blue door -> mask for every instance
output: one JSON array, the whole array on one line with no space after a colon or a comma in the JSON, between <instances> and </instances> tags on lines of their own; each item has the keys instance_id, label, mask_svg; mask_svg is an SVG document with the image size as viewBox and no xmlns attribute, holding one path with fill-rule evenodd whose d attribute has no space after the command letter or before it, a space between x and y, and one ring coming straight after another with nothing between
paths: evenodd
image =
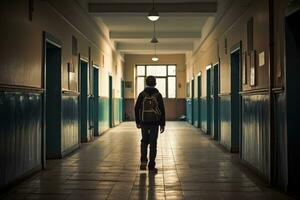
<instances>
[{"instance_id":1,"label":"blue door","mask_svg":"<svg viewBox=\"0 0 300 200\"><path fill-rule=\"evenodd\" d=\"M206 86L207 93L207 97L206 95L207 101L207 134L212 134L212 128L213 120L212 116L213 112L213 102L212 89L212 79L213 79L211 71L213 70L210 68L206 70L207 74L207 88Z\"/></svg>"},{"instance_id":2,"label":"blue door","mask_svg":"<svg viewBox=\"0 0 300 200\"><path fill-rule=\"evenodd\" d=\"M88 140L88 96L88 62L83 60L80 60L80 104L80 125L81 141L83 142L87 142Z\"/></svg>"},{"instance_id":3,"label":"blue door","mask_svg":"<svg viewBox=\"0 0 300 200\"><path fill-rule=\"evenodd\" d=\"M240 84L239 80L240 74L239 75L240 61L240 48L235 51L231 53L231 135L231 147L232 151L237 152L239 151L239 130L240 117L239 119L240 111L240 99L239 92Z\"/></svg>"},{"instance_id":4,"label":"blue door","mask_svg":"<svg viewBox=\"0 0 300 200\"><path fill-rule=\"evenodd\" d=\"M113 106L112 91L112 76L109 76L109 126L110 128L113 127Z\"/></svg>"},{"instance_id":5,"label":"blue door","mask_svg":"<svg viewBox=\"0 0 300 200\"><path fill-rule=\"evenodd\" d=\"M61 48L55 45L51 42L45 41L45 54L46 82L45 80L46 86L46 158L59 158L62 156L61 153L61 97Z\"/></svg>"},{"instance_id":6,"label":"blue door","mask_svg":"<svg viewBox=\"0 0 300 200\"><path fill-rule=\"evenodd\" d=\"M198 102L197 101L198 105L198 127L201 127L201 122L202 124L201 119L201 104L202 88L202 78L200 74L199 74L197 78L198 86L198 100L197 98Z\"/></svg>"},{"instance_id":7,"label":"blue door","mask_svg":"<svg viewBox=\"0 0 300 200\"><path fill-rule=\"evenodd\" d=\"M98 68L94 66L93 69L93 122L94 120L93 125L94 136L99 136L99 117L98 118L99 114L99 70Z\"/></svg>"},{"instance_id":8,"label":"blue door","mask_svg":"<svg viewBox=\"0 0 300 200\"><path fill-rule=\"evenodd\" d=\"M194 92L194 79L192 79L191 84L191 123L194 124L194 95L195 97Z\"/></svg>"},{"instance_id":9,"label":"blue door","mask_svg":"<svg viewBox=\"0 0 300 200\"><path fill-rule=\"evenodd\" d=\"M124 110L125 106L125 91L124 93L125 89L125 82L123 79L121 82L121 102L122 100L121 105L121 119L120 119L122 123L124 121L125 109Z\"/></svg>"},{"instance_id":10,"label":"blue door","mask_svg":"<svg viewBox=\"0 0 300 200\"><path fill-rule=\"evenodd\" d=\"M219 69L219 64L215 64L213 68L213 75L214 73L213 80L213 110L213 121L212 125L214 126L213 131L213 138L218 141L219 141L219 105Z\"/></svg>"}]
</instances>

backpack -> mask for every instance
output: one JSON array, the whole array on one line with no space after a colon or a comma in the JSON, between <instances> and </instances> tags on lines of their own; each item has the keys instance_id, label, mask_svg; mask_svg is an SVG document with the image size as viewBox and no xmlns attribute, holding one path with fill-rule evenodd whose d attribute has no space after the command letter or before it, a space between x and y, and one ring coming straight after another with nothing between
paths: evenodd
<instances>
[{"instance_id":1,"label":"backpack","mask_svg":"<svg viewBox=\"0 0 300 200\"><path fill-rule=\"evenodd\" d=\"M160 119L161 113L158 106L157 95L159 93L152 94L154 95L149 95L148 93L144 92L144 98L142 102L141 119L142 122L147 123L155 123L159 121Z\"/></svg>"}]
</instances>

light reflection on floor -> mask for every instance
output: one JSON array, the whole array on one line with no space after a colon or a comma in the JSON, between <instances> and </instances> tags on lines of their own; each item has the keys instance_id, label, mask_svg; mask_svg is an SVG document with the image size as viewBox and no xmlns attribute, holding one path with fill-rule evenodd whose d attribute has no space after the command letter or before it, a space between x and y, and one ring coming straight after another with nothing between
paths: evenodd
<instances>
[{"instance_id":1,"label":"light reflection on floor","mask_svg":"<svg viewBox=\"0 0 300 200\"><path fill-rule=\"evenodd\" d=\"M210 138L203 135L195 128L184 122L168 122L166 132L160 135L158 141L157 167L159 171L157 175L151 175L146 171L139 171L140 141L140 134L132 121L121 125L109 131L92 143L83 144L81 149L72 155L62 160L49 160L47 169L16 187L9 193L6 199L52 199L56 200L65 199L78 199L82 200L98 199L113 199L117 200L128 199L207 199L212 200L253 199L257 200L264 199L288 199L286 196L269 188L261 181L250 174L241 166L235 163L237 156L226 152L219 147Z\"/></svg>"}]
</instances>

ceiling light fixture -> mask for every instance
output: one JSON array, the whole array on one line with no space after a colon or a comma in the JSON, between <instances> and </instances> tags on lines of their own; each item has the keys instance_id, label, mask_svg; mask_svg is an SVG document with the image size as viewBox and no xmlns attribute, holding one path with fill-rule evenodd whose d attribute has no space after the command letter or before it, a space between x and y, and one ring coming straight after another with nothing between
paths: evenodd
<instances>
[{"instance_id":1,"label":"ceiling light fixture","mask_svg":"<svg viewBox=\"0 0 300 200\"><path fill-rule=\"evenodd\" d=\"M149 20L155 22L153 21L157 21L160 17L159 14L155 8L154 4L154 0L153 1L153 3L152 8L147 17L148 17Z\"/></svg>"},{"instance_id":2,"label":"ceiling light fixture","mask_svg":"<svg viewBox=\"0 0 300 200\"><path fill-rule=\"evenodd\" d=\"M155 62L159 61L159 59L156 54L156 44L154 44L154 56L152 57L152 61Z\"/></svg>"},{"instance_id":3,"label":"ceiling light fixture","mask_svg":"<svg viewBox=\"0 0 300 200\"><path fill-rule=\"evenodd\" d=\"M160 60L159 59L157 56L153 56L155 57L152 57L152 61L156 62Z\"/></svg>"},{"instance_id":4,"label":"ceiling light fixture","mask_svg":"<svg viewBox=\"0 0 300 200\"><path fill-rule=\"evenodd\" d=\"M158 43L158 41L155 35L154 34L151 40L151 43Z\"/></svg>"},{"instance_id":5,"label":"ceiling light fixture","mask_svg":"<svg viewBox=\"0 0 300 200\"><path fill-rule=\"evenodd\" d=\"M157 39L156 35L155 22L153 22L154 27L153 36L150 42L155 44L158 43L158 39Z\"/></svg>"}]
</instances>

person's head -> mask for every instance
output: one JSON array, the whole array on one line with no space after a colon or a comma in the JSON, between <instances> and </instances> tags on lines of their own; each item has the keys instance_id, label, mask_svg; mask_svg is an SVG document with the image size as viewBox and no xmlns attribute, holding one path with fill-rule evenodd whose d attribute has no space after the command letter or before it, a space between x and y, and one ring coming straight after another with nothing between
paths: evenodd
<instances>
[{"instance_id":1,"label":"person's head","mask_svg":"<svg viewBox=\"0 0 300 200\"><path fill-rule=\"evenodd\" d=\"M153 76L148 76L146 79L146 85L150 87L152 87L156 86L156 78Z\"/></svg>"}]
</instances>

